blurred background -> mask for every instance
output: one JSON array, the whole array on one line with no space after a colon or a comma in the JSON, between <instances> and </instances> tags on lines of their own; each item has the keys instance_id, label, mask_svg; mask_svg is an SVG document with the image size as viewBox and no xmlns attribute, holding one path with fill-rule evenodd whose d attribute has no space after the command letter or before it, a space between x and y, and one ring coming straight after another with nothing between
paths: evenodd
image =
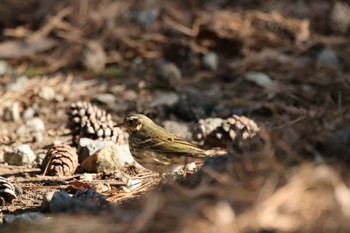
<instances>
[{"instance_id":1,"label":"blurred background","mask_svg":"<svg viewBox=\"0 0 350 233\"><path fill-rule=\"evenodd\" d=\"M3 163L0 173L9 176L15 171L24 172L23 167L8 167L3 155L6 148L26 143L39 155L55 142L66 142L68 123L72 118L67 112L73 102L89 101L111 114L116 122L120 122L127 114L144 113L169 130L208 149L221 146L232 157L204 165L219 173L216 179L206 183L213 191L204 203L194 196L173 196L173 191L162 190L165 206L158 207L145 224L131 232L156 232L177 224L177 232L213 232L348 232L350 190L348 189L350 141L350 2L333 0L287 0L283 1L233 0L144 0L119 1L115 0L60 0L0 0L0 158ZM42 193L32 190L28 202L16 203L14 212L29 206L36 208ZM241 140L261 132L258 142L246 145L236 138L237 131ZM163 215L170 224L159 224L150 220ZM193 188L193 183L205 175L201 173L190 182L186 181L184 185ZM166 206L176 206L183 202L184 208L174 210ZM220 125L220 134L207 132ZM186 215L184 209L193 215Z\"/></svg>"}]
</instances>

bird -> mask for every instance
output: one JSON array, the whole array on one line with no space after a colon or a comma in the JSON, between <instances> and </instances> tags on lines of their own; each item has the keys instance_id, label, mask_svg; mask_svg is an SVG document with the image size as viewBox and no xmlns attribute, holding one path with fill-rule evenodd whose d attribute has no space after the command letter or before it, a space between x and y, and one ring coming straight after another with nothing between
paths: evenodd
<instances>
[{"instance_id":1,"label":"bird","mask_svg":"<svg viewBox=\"0 0 350 233\"><path fill-rule=\"evenodd\" d=\"M123 122L116 125L125 129L129 134L129 149L135 161L145 168L158 173L161 175L173 172L180 167L190 163L204 160L207 156L205 151L159 126L146 116L142 114L133 114L126 117Z\"/></svg>"}]
</instances>

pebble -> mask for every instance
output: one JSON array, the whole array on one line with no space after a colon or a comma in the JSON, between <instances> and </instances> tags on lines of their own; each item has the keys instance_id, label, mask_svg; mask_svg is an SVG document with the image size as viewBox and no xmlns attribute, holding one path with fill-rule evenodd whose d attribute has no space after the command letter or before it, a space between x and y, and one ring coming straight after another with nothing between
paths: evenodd
<instances>
[{"instance_id":1,"label":"pebble","mask_svg":"<svg viewBox=\"0 0 350 233\"><path fill-rule=\"evenodd\" d=\"M74 201L72 200L72 196L68 193L64 191L57 191L52 194L51 198L50 200L50 195L46 196L48 197L49 204L49 208L52 213L56 213L69 212L71 209Z\"/></svg>"},{"instance_id":2,"label":"pebble","mask_svg":"<svg viewBox=\"0 0 350 233\"><path fill-rule=\"evenodd\" d=\"M20 105L18 101L14 101L10 106L5 109L3 115L3 119L6 121L13 121L17 122L21 119L20 114L20 113L19 109Z\"/></svg>"},{"instance_id":3,"label":"pebble","mask_svg":"<svg viewBox=\"0 0 350 233\"><path fill-rule=\"evenodd\" d=\"M159 12L159 8L153 7L149 7L149 8L138 11L131 11L130 16L129 14L130 19L139 23L148 28L149 27L152 25L155 20L159 15L160 11Z\"/></svg>"},{"instance_id":4,"label":"pebble","mask_svg":"<svg viewBox=\"0 0 350 233\"><path fill-rule=\"evenodd\" d=\"M47 192L49 193L45 193L43 196L41 206L44 211L46 211L50 210L50 204L52 199L55 192Z\"/></svg>"},{"instance_id":5,"label":"pebble","mask_svg":"<svg viewBox=\"0 0 350 233\"><path fill-rule=\"evenodd\" d=\"M3 60L0 60L0 75L2 75L6 74L9 70L10 67L9 66L7 62Z\"/></svg>"},{"instance_id":6,"label":"pebble","mask_svg":"<svg viewBox=\"0 0 350 233\"><path fill-rule=\"evenodd\" d=\"M141 166L137 164L139 163L136 163L133 157L130 152L128 144L124 144L122 145L113 145L115 146L117 151L117 155L119 156L119 162L125 166L128 164L130 165L132 164L136 166L136 167L140 167Z\"/></svg>"},{"instance_id":7,"label":"pebble","mask_svg":"<svg viewBox=\"0 0 350 233\"><path fill-rule=\"evenodd\" d=\"M208 69L215 71L218 69L219 63L218 55L216 53L212 52L207 52L209 53L204 54L202 60L203 66Z\"/></svg>"},{"instance_id":8,"label":"pebble","mask_svg":"<svg viewBox=\"0 0 350 233\"><path fill-rule=\"evenodd\" d=\"M152 102L150 104L151 107L159 106L163 105L170 106L176 103L179 99L179 95L174 92L162 92L158 91L154 93L154 97Z\"/></svg>"},{"instance_id":9,"label":"pebble","mask_svg":"<svg viewBox=\"0 0 350 233\"><path fill-rule=\"evenodd\" d=\"M78 148L78 157L79 163L81 163L87 158L92 155L97 151L105 146L113 144L113 142L109 141L105 141L95 140L88 138L80 138Z\"/></svg>"},{"instance_id":10,"label":"pebble","mask_svg":"<svg viewBox=\"0 0 350 233\"><path fill-rule=\"evenodd\" d=\"M96 176L96 174L88 173L84 173L80 175L79 178L80 180L87 181L93 181Z\"/></svg>"},{"instance_id":11,"label":"pebble","mask_svg":"<svg viewBox=\"0 0 350 233\"><path fill-rule=\"evenodd\" d=\"M318 55L317 60L317 67L336 67L338 64L338 59L337 55L332 49L328 48L324 48Z\"/></svg>"},{"instance_id":12,"label":"pebble","mask_svg":"<svg viewBox=\"0 0 350 233\"><path fill-rule=\"evenodd\" d=\"M112 106L116 103L116 99L115 95L108 93L103 93L95 95L93 99L98 101L99 102L108 106Z\"/></svg>"},{"instance_id":13,"label":"pebble","mask_svg":"<svg viewBox=\"0 0 350 233\"><path fill-rule=\"evenodd\" d=\"M36 132L33 137L33 141L36 142L42 142L44 140L44 136L42 132Z\"/></svg>"},{"instance_id":14,"label":"pebble","mask_svg":"<svg viewBox=\"0 0 350 233\"><path fill-rule=\"evenodd\" d=\"M36 164L42 165L43 161L46 156L46 151L42 151L38 153L37 152L36 161L35 159Z\"/></svg>"},{"instance_id":15,"label":"pebble","mask_svg":"<svg viewBox=\"0 0 350 233\"><path fill-rule=\"evenodd\" d=\"M35 114L35 110L31 107L30 107L26 109L25 110L23 113L23 118L27 120L28 119L29 119L33 118Z\"/></svg>"},{"instance_id":16,"label":"pebble","mask_svg":"<svg viewBox=\"0 0 350 233\"><path fill-rule=\"evenodd\" d=\"M27 134L35 132L44 132L45 130L45 125L44 121L41 118L35 117L31 119L28 119L25 123L21 125L16 129L16 133L19 135Z\"/></svg>"},{"instance_id":17,"label":"pebble","mask_svg":"<svg viewBox=\"0 0 350 233\"><path fill-rule=\"evenodd\" d=\"M52 87L44 86L42 87L41 87L39 91L38 96L43 99L46 100L50 101L54 99L56 94L54 89Z\"/></svg>"},{"instance_id":18,"label":"pebble","mask_svg":"<svg viewBox=\"0 0 350 233\"><path fill-rule=\"evenodd\" d=\"M273 80L266 74L262 72L249 72L245 74L245 79L254 83L259 86L266 88L273 88L275 85Z\"/></svg>"},{"instance_id":19,"label":"pebble","mask_svg":"<svg viewBox=\"0 0 350 233\"><path fill-rule=\"evenodd\" d=\"M120 158L124 155L118 155L118 152L116 148L113 144L111 144L102 148L92 155L87 158L82 162L81 166L85 171L90 172L108 172L121 169L125 166L123 165L125 164L121 163Z\"/></svg>"},{"instance_id":20,"label":"pebble","mask_svg":"<svg viewBox=\"0 0 350 233\"><path fill-rule=\"evenodd\" d=\"M21 75L23 76L18 77L16 81L14 83L10 83L6 85L6 89L7 91L20 92L22 91L25 85L28 80L28 77L25 75Z\"/></svg>"},{"instance_id":21,"label":"pebble","mask_svg":"<svg viewBox=\"0 0 350 233\"><path fill-rule=\"evenodd\" d=\"M190 139L191 137L191 133L188 126L186 124L175 121L169 120L165 121L163 121L163 124L164 128L173 133L179 137L187 139Z\"/></svg>"},{"instance_id":22,"label":"pebble","mask_svg":"<svg viewBox=\"0 0 350 233\"><path fill-rule=\"evenodd\" d=\"M47 219L46 215L43 214L39 212L30 212L26 213L15 215L10 214L4 215L3 220L5 224L11 224L21 222L29 222L37 223L46 219Z\"/></svg>"},{"instance_id":23,"label":"pebble","mask_svg":"<svg viewBox=\"0 0 350 233\"><path fill-rule=\"evenodd\" d=\"M23 145L16 146L11 148L7 151L4 152L4 161L11 165L18 165L18 166L22 165L31 164L35 161L36 157L36 156L32 150L29 145L25 144L21 144Z\"/></svg>"}]
</instances>

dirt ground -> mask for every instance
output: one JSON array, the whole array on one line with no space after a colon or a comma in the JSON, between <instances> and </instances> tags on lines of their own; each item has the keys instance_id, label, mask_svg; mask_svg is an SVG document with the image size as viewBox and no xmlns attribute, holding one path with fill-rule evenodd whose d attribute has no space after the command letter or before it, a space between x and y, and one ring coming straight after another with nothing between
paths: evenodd
<instances>
[{"instance_id":1,"label":"dirt ground","mask_svg":"<svg viewBox=\"0 0 350 233\"><path fill-rule=\"evenodd\" d=\"M349 232L350 206L349 172L350 134L350 67L349 58L350 4L346 1L256 1L204 1L111 1L6 1L0 1L0 174L16 187L17 198L10 204L1 206L0 217L4 223L7 216L33 212L46 214L46 220L0 225L1 232L243 232ZM197 172L165 181L150 171L131 165L112 172L88 173L79 167L75 173L68 176L51 176L44 174L41 163L49 148L60 143L77 148L71 105L78 102L88 102L111 115L113 122L120 122L130 113L143 113L165 128L211 152L212 158L207 159ZM80 189L93 189L105 196L109 208L99 204L93 208L78 207L55 213L42 205L43 197L50 192L65 190L73 194ZM27 165L10 165L4 156L7 150L24 144L29 145L37 158ZM39 119L45 127L37 130L39 122L31 126L31 119ZM219 130L211 134L215 123L209 118L217 118ZM129 182L143 183L135 189L128 189ZM121 132L117 144L128 143ZM97 187L108 186L107 193Z\"/></svg>"}]
</instances>

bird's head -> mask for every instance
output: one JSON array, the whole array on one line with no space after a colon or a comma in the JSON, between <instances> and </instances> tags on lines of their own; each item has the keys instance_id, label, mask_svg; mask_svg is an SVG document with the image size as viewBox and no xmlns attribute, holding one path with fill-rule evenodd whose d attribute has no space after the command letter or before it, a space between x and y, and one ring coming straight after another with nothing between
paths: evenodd
<instances>
[{"instance_id":1,"label":"bird's head","mask_svg":"<svg viewBox=\"0 0 350 233\"><path fill-rule=\"evenodd\" d=\"M154 124L153 121L146 116L141 114L134 114L129 116L124 119L123 123L117 125L117 126L122 127L123 127L130 133L136 132L147 126L147 125Z\"/></svg>"}]
</instances>

